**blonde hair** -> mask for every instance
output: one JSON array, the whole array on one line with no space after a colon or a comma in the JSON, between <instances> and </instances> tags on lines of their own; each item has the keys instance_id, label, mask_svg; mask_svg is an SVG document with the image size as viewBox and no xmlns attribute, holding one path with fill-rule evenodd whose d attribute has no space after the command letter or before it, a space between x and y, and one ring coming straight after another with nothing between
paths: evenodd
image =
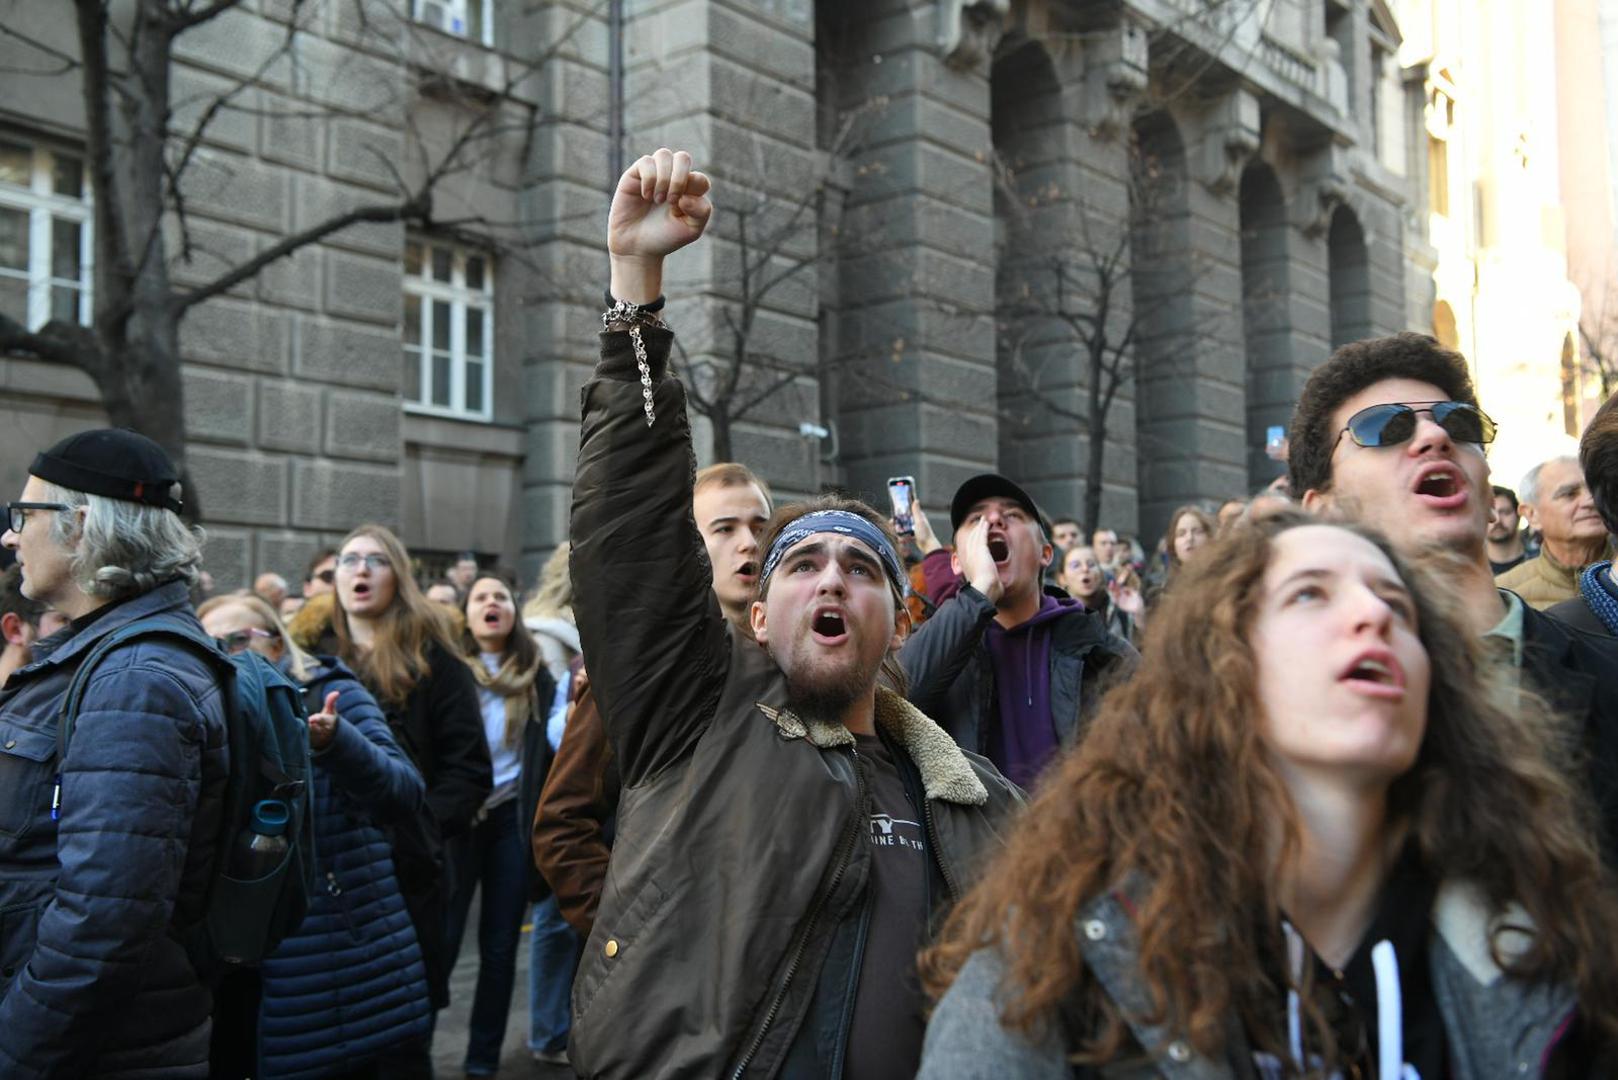
<instances>
[{"instance_id":1,"label":"blonde hair","mask_svg":"<svg viewBox=\"0 0 1618 1080\"><path fill-rule=\"evenodd\" d=\"M306 680L314 664L313 658L298 645L289 632L284 622L269 604L255 593L244 591L209 598L196 608L196 615L199 620L205 619L210 613L233 606L247 610L258 623L258 628L276 635L285 651L288 670L293 679L301 683Z\"/></svg>"},{"instance_id":2,"label":"blonde hair","mask_svg":"<svg viewBox=\"0 0 1618 1080\"><path fill-rule=\"evenodd\" d=\"M524 619L559 618L571 623L575 621L572 609L573 592L570 571L570 542L563 541L545 563L533 594L523 607L521 614Z\"/></svg>"}]
</instances>

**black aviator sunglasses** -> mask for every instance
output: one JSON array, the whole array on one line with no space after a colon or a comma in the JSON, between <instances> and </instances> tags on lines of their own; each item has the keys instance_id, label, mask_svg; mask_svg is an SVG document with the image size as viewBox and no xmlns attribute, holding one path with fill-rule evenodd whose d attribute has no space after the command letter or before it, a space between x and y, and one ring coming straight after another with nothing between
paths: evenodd
<instances>
[{"instance_id":1,"label":"black aviator sunglasses","mask_svg":"<svg viewBox=\"0 0 1618 1080\"><path fill-rule=\"evenodd\" d=\"M1428 401L1373 405L1354 414L1337 436L1338 442L1346 432L1358 446L1371 448L1395 446L1413 438L1419 414L1427 413L1454 441L1482 446L1493 442L1497 432L1496 423L1478 408L1468 403L1452 401Z\"/></svg>"}]
</instances>

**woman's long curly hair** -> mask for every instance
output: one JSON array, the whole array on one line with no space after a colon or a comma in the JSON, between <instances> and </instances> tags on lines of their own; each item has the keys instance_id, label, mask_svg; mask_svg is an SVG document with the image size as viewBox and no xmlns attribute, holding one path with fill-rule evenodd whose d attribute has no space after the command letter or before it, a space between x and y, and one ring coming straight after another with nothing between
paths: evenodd
<instances>
[{"instance_id":1,"label":"woman's long curly hair","mask_svg":"<svg viewBox=\"0 0 1618 1080\"><path fill-rule=\"evenodd\" d=\"M1258 1048L1285 1054L1279 889L1299 851L1299 815L1259 738L1258 661L1250 641L1276 536L1319 519L1288 511L1238 528L1187 566L1150 621L1139 672L1107 697L1083 742L1060 760L1010 834L1013 839L951 916L921 966L929 993L941 997L973 951L993 947L1003 959L1002 1023L1031 1036L1051 1023L1065 1030L1077 1061L1106 1062L1129 1046L1126 1022L1083 962L1074 927L1080 909L1109 891L1126 891L1138 934L1140 973L1155 1005L1148 1022L1169 1022L1205 1054L1218 1055L1234 1016ZM1496 913L1518 903L1537 929L1525 951L1510 957L1493 941L1497 963L1513 977L1574 987L1584 1018L1604 1040L1618 1036L1618 911L1594 841L1593 813L1569 776L1580 776L1547 709L1502 683L1425 572L1405 564L1381 537L1355 526L1341 526L1381 548L1411 591L1432 671L1426 732L1415 764L1389 790L1389 826L1406 828L1431 879L1469 881ZM1306 992L1307 1042L1332 1064L1336 1041Z\"/></svg>"}]
</instances>

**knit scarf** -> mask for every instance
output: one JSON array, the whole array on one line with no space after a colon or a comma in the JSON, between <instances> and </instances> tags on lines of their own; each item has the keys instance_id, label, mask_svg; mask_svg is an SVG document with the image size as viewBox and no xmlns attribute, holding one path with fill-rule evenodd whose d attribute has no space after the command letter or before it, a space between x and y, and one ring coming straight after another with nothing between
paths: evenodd
<instances>
[{"instance_id":1,"label":"knit scarf","mask_svg":"<svg viewBox=\"0 0 1618 1080\"><path fill-rule=\"evenodd\" d=\"M1585 569L1579 580L1580 591L1588 606L1612 634L1618 637L1618 599L1606 579L1613 564L1610 560L1593 564Z\"/></svg>"},{"instance_id":2,"label":"knit scarf","mask_svg":"<svg viewBox=\"0 0 1618 1080\"><path fill-rule=\"evenodd\" d=\"M499 667L492 674L475 655L468 664L481 687L505 699L506 725L504 740L508 747L520 744L523 725L528 720L535 679L543 664L538 661L525 672L517 670L516 656L507 655Z\"/></svg>"}]
</instances>

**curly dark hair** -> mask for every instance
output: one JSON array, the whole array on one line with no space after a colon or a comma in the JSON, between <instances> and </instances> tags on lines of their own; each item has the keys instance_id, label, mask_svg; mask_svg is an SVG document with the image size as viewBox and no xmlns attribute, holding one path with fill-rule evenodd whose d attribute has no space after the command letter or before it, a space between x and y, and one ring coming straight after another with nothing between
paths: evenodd
<instances>
[{"instance_id":1,"label":"curly dark hair","mask_svg":"<svg viewBox=\"0 0 1618 1080\"><path fill-rule=\"evenodd\" d=\"M1332 482L1331 458L1338 432L1333 430L1332 413L1348 398L1383 379L1402 378L1424 381L1437 386L1449 399L1477 406L1477 398L1464 357L1427 335L1407 332L1349 343L1338 348L1309 378L1301 394L1288 432L1288 463L1290 491L1300 499L1308 490L1328 491Z\"/></svg>"},{"instance_id":2,"label":"curly dark hair","mask_svg":"<svg viewBox=\"0 0 1618 1080\"><path fill-rule=\"evenodd\" d=\"M1591 420L1580 441L1579 462L1594 503L1609 532L1618 533L1618 394L1606 401Z\"/></svg>"},{"instance_id":3,"label":"curly dark hair","mask_svg":"<svg viewBox=\"0 0 1618 1080\"><path fill-rule=\"evenodd\" d=\"M927 991L940 998L974 951L997 949L1005 967L995 1000L1003 1026L1024 1033L1048 1032L1070 1014L1086 1026L1068 1033L1077 1063L1107 1063L1128 1052L1128 1019L1083 959L1074 927L1078 913L1097 896L1126 887L1136 927L1147 1022L1181 1029L1201 1053L1219 1054L1234 1014L1257 1048L1282 1053L1287 1040L1270 973L1280 921L1280 885L1295 868L1300 822L1296 805L1260 740L1259 659L1251 635L1277 539L1290 530L1325 523L1292 509L1241 523L1190 564L1151 616L1136 677L1106 696L1083 741L1063 753L1043 777L1027 810L1006 831L1009 842L954 911L919 967ZM1382 536L1356 524L1329 523L1375 544L1409 588L1431 673L1426 729L1416 763L1388 789L1389 819L1408 829L1425 873L1437 882L1464 881L1497 913L1519 904L1536 932L1526 950L1509 957L1491 934L1492 958L1513 979L1567 986L1577 994L1581 1018L1604 1043L1618 1035L1618 907L1594 840L1594 810L1544 734L1554 722L1542 701L1504 691L1476 636L1462 629L1441 582L1448 569L1410 566ZM1304 993L1305 1036L1329 1066L1337 1064L1334 1035ZM1279 863L1273 846L1278 824L1285 838Z\"/></svg>"}]
</instances>

